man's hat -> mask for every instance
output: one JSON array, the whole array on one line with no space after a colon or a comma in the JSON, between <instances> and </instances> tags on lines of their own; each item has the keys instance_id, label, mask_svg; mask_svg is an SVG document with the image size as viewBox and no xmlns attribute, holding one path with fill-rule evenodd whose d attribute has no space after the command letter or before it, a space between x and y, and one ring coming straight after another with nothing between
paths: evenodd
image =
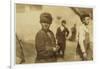
<instances>
[{"instance_id":1,"label":"man's hat","mask_svg":"<svg viewBox=\"0 0 100 69\"><path fill-rule=\"evenodd\" d=\"M40 23L46 23L51 24L52 22L52 17L50 13L44 12L46 13L42 13L40 16Z\"/></svg>"}]
</instances>

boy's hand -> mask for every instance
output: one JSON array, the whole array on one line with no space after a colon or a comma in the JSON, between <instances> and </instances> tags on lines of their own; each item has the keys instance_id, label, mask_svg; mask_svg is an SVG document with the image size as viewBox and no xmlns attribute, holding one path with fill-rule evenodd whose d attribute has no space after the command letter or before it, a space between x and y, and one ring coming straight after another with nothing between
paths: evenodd
<instances>
[{"instance_id":1,"label":"boy's hand","mask_svg":"<svg viewBox=\"0 0 100 69\"><path fill-rule=\"evenodd\" d=\"M60 47L57 45L57 46L53 48L53 51L58 51Z\"/></svg>"},{"instance_id":2,"label":"boy's hand","mask_svg":"<svg viewBox=\"0 0 100 69\"><path fill-rule=\"evenodd\" d=\"M57 51L61 48L57 45L56 47Z\"/></svg>"}]
</instances>

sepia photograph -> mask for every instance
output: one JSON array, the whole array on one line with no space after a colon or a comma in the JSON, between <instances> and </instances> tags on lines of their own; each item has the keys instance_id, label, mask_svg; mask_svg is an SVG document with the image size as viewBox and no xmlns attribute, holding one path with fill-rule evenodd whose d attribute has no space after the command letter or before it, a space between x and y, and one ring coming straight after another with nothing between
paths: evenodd
<instances>
[{"instance_id":1,"label":"sepia photograph","mask_svg":"<svg viewBox=\"0 0 100 69\"><path fill-rule=\"evenodd\" d=\"M61 6L57 5L45 5L27 4L15 3L15 35L14 33L15 41L15 64L27 64L44 63L48 63L67 62L71 62L88 61L93 61L93 8L81 7Z\"/></svg>"}]
</instances>

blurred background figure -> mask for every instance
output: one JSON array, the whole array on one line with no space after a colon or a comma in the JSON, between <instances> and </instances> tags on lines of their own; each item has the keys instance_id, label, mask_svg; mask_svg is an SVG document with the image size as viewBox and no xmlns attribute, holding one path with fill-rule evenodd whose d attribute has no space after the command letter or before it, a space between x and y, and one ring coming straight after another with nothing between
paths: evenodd
<instances>
[{"instance_id":1,"label":"blurred background figure","mask_svg":"<svg viewBox=\"0 0 100 69\"><path fill-rule=\"evenodd\" d=\"M70 32L68 28L66 26L66 22L67 21L63 20L62 19L60 27L57 28L56 37L57 43L60 48L59 48L58 52L58 56L62 56L60 57L64 58L64 54L66 45L66 39L70 38L68 37Z\"/></svg>"},{"instance_id":2,"label":"blurred background figure","mask_svg":"<svg viewBox=\"0 0 100 69\"><path fill-rule=\"evenodd\" d=\"M71 41L75 41L76 39L76 24L74 24L74 25L71 29L71 33L72 33L71 37L68 39Z\"/></svg>"}]
</instances>

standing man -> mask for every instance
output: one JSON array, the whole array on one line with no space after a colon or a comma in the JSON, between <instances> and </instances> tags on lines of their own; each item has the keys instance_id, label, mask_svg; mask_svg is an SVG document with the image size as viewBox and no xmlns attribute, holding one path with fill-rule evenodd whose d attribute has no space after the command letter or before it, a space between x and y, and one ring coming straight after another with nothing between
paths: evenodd
<instances>
[{"instance_id":1,"label":"standing man","mask_svg":"<svg viewBox=\"0 0 100 69\"><path fill-rule=\"evenodd\" d=\"M58 53L58 57L60 55L63 59L64 57L64 53L66 45L66 39L70 38L68 37L70 32L68 28L66 28L66 21L64 20L61 21L61 25L62 26L58 27L56 34L57 43L60 48L59 49L57 55Z\"/></svg>"},{"instance_id":2,"label":"standing man","mask_svg":"<svg viewBox=\"0 0 100 69\"><path fill-rule=\"evenodd\" d=\"M88 24L89 26L90 20L90 16L88 15L84 15L82 16L81 17L82 25L79 26L78 31L78 45L76 51L76 53L80 56L81 60L91 60L92 58L92 46L90 46L90 34L91 34L93 33L89 33Z\"/></svg>"},{"instance_id":3,"label":"standing man","mask_svg":"<svg viewBox=\"0 0 100 69\"><path fill-rule=\"evenodd\" d=\"M56 57L56 53L55 55L57 49L59 48L56 47L56 43L55 38L53 33L49 28L52 23L52 17L50 13L45 13L47 12L43 13L40 15L40 23L42 27L40 31L36 34L35 43L37 54L36 63L40 63L51 62L56 62L57 61Z\"/></svg>"}]
</instances>

